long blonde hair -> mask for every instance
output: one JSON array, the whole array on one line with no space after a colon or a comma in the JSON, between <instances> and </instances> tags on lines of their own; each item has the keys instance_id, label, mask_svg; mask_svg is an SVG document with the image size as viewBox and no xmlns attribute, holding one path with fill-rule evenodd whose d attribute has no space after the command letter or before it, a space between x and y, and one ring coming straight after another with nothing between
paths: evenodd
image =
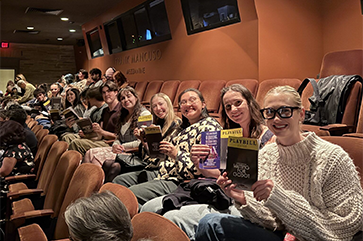
<instances>
[{"instance_id":1,"label":"long blonde hair","mask_svg":"<svg viewBox=\"0 0 363 241\"><path fill-rule=\"evenodd\" d=\"M161 120L159 119L161 118L157 117L153 110L152 106L152 102L155 97L159 97L164 99L167 104L168 109L169 109L167 114L166 115L164 120L164 124L162 128L162 134L163 136L172 124L174 122L178 119L180 118L178 117L177 117L174 111L172 103L170 99L166 94L162 93L157 93L151 97L150 104L151 107L150 107L152 115L153 115L154 124L159 124Z\"/></svg>"},{"instance_id":2,"label":"long blonde hair","mask_svg":"<svg viewBox=\"0 0 363 241\"><path fill-rule=\"evenodd\" d=\"M281 94L287 94L291 96L292 98L292 100L297 107L302 108L303 108L301 98L299 94L293 87L286 85L284 86L278 86L269 90L266 94L264 98L264 103L268 96L272 95Z\"/></svg>"}]
</instances>

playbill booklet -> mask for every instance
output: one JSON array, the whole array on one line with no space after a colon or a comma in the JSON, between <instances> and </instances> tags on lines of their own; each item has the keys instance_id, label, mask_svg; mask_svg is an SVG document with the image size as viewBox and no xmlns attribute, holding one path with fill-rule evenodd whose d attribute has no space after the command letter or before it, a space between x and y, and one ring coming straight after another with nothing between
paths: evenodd
<instances>
[{"instance_id":1,"label":"playbill booklet","mask_svg":"<svg viewBox=\"0 0 363 241\"><path fill-rule=\"evenodd\" d=\"M139 116L138 119L138 128L144 127L148 127L149 126L153 123L153 119L152 115L147 115L143 116Z\"/></svg>"},{"instance_id":2,"label":"playbill booklet","mask_svg":"<svg viewBox=\"0 0 363 241\"><path fill-rule=\"evenodd\" d=\"M77 120L81 119L79 117L72 107L70 107L68 108L64 110L63 110L61 114L67 119L68 118L74 118L72 119Z\"/></svg>"},{"instance_id":3,"label":"playbill booklet","mask_svg":"<svg viewBox=\"0 0 363 241\"><path fill-rule=\"evenodd\" d=\"M228 140L227 166L226 171L229 179L231 179L233 184L237 184L236 188L244 190L251 190L251 186L257 181L258 175L258 160L259 140L251 138L235 137L230 136Z\"/></svg>"},{"instance_id":4,"label":"playbill booklet","mask_svg":"<svg viewBox=\"0 0 363 241\"><path fill-rule=\"evenodd\" d=\"M201 144L209 145L210 149L210 153L206 160L200 162L199 168L204 169L226 169L227 149L228 137L231 136L243 137L243 132L242 128L236 128L232 129L218 131L202 132L201 135Z\"/></svg>"},{"instance_id":5,"label":"playbill booklet","mask_svg":"<svg viewBox=\"0 0 363 241\"><path fill-rule=\"evenodd\" d=\"M93 138L98 136L96 132L95 133L92 127L92 121L88 118L82 118L84 119L79 119L77 122L77 124L81 129L86 137L87 138Z\"/></svg>"},{"instance_id":6,"label":"playbill booklet","mask_svg":"<svg viewBox=\"0 0 363 241\"><path fill-rule=\"evenodd\" d=\"M148 151L149 151L148 155L153 158L156 158L165 159L165 155L159 152L159 147L160 143L162 140L162 135L160 126L151 126L153 127L148 127L144 128L146 141L148 146Z\"/></svg>"}]
</instances>

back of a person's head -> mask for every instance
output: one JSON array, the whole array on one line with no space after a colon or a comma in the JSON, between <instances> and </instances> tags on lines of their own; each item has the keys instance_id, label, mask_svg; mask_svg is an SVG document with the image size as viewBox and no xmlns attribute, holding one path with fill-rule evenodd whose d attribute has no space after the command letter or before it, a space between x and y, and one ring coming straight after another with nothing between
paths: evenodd
<instances>
[{"instance_id":1,"label":"back of a person's head","mask_svg":"<svg viewBox=\"0 0 363 241\"><path fill-rule=\"evenodd\" d=\"M8 121L4 121L0 122L0 147L6 147L10 145L14 145L19 144L25 142L26 136L25 130L23 126L17 122L12 120L6 120Z\"/></svg>"},{"instance_id":2,"label":"back of a person's head","mask_svg":"<svg viewBox=\"0 0 363 241\"><path fill-rule=\"evenodd\" d=\"M99 87L92 87L88 88L88 89L86 93L86 99L96 99L98 101L103 101L103 97Z\"/></svg>"},{"instance_id":3,"label":"back of a person's head","mask_svg":"<svg viewBox=\"0 0 363 241\"><path fill-rule=\"evenodd\" d=\"M23 126L25 126L25 123L27 118L27 114L25 110L20 106L15 104L16 105L13 105L9 106L8 111L8 115L9 119L17 122Z\"/></svg>"},{"instance_id":4,"label":"back of a person's head","mask_svg":"<svg viewBox=\"0 0 363 241\"><path fill-rule=\"evenodd\" d=\"M125 206L116 195L109 191L105 191L103 192L94 194L89 197L80 198L70 205L69 205L64 214L66 223L68 225L70 236L77 240L101 241L130 241L133 235L133 230L129 214Z\"/></svg>"}]
</instances>

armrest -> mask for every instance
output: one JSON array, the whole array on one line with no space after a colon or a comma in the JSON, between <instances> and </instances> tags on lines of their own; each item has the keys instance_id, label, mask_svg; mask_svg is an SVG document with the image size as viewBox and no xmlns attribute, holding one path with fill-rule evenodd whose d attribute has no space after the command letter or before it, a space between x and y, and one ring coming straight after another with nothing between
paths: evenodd
<instances>
[{"instance_id":1,"label":"armrest","mask_svg":"<svg viewBox=\"0 0 363 241\"><path fill-rule=\"evenodd\" d=\"M332 136L340 136L344 134L345 133L349 133L354 132L355 128L354 126L349 126L345 124L328 124L330 125L322 126L320 127L320 131L321 130L329 131Z\"/></svg>"},{"instance_id":2,"label":"armrest","mask_svg":"<svg viewBox=\"0 0 363 241\"><path fill-rule=\"evenodd\" d=\"M26 219L31 218L45 216L49 216L54 214L54 211L51 209L45 209L41 210L35 210L29 211L22 213L17 214L15 215L11 215L10 220L11 221L13 221L17 219L22 219L22 218Z\"/></svg>"},{"instance_id":3,"label":"armrest","mask_svg":"<svg viewBox=\"0 0 363 241\"><path fill-rule=\"evenodd\" d=\"M42 194L43 193L43 189L23 189L25 190L21 190L13 192L9 192L7 195L7 197L13 199L17 199L21 196L32 195L38 194Z\"/></svg>"},{"instance_id":4,"label":"armrest","mask_svg":"<svg viewBox=\"0 0 363 241\"><path fill-rule=\"evenodd\" d=\"M23 174L25 175L21 175L6 177L5 180L6 182L11 183L22 181L22 180L35 179L36 175L34 174Z\"/></svg>"},{"instance_id":5,"label":"armrest","mask_svg":"<svg viewBox=\"0 0 363 241\"><path fill-rule=\"evenodd\" d=\"M10 220L8 221L12 222L13 226L14 227L16 228L24 224L27 219L36 218L45 217L49 216L49 219L54 213L55 212L51 209L45 209L41 210L37 210L29 211L22 213L17 214L15 215L11 215Z\"/></svg>"},{"instance_id":6,"label":"armrest","mask_svg":"<svg viewBox=\"0 0 363 241\"><path fill-rule=\"evenodd\" d=\"M342 135L345 137L363 138L363 133L348 133L346 134Z\"/></svg>"}]
</instances>

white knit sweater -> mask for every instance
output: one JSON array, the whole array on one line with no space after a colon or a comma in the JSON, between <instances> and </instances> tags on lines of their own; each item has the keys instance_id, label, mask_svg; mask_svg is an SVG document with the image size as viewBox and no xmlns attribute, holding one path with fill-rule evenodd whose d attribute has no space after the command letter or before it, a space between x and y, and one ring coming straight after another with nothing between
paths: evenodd
<instances>
[{"instance_id":1,"label":"white knit sweater","mask_svg":"<svg viewBox=\"0 0 363 241\"><path fill-rule=\"evenodd\" d=\"M259 202L254 199L252 192L245 192L247 205L236 205L243 217L266 228L285 230L293 234L300 240L351 240L354 234L362 229L363 219L363 193L357 171L353 162L345 151L340 147L323 140L312 133L304 133L304 139L293 146L284 146L274 143L267 145L259 152L259 180L270 179L274 181L274 187L268 200L264 202Z\"/></svg>"}]
</instances>

